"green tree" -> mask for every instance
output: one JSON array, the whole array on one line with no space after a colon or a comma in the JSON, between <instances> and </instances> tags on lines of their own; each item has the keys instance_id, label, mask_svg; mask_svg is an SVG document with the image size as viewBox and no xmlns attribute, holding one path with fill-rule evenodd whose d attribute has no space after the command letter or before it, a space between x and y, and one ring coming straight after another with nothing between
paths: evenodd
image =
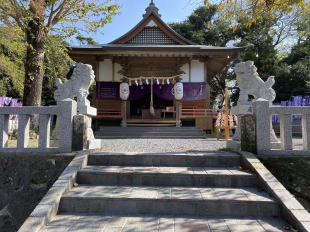
<instances>
[{"instance_id":1,"label":"green tree","mask_svg":"<svg viewBox=\"0 0 310 232\"><path fill-rule=\"evenodd\" d=\"M217 12L217 7L218 6L214 5L210 7L200 7L195 10L185 21L178 23L174 23L170 24L171 27L186 38L198 44L218 46L225 46L230 41L234 39L234 33L231 28L231 24L229 22L219 18L219 14Z\"/></svg>"},{"instance_id":2,"label":"green tree","mask_svg":"<svg viewBox=\"0 0 310 232\"><path fill-rule=\"evenodd\" d=\"M290 54L282 60L279 66L275 71L276 75L276 82L274 87L277 93L277 102L281 101L288 100L293 96L303 96L310 95L310 89L307 85L310 81L310 37L308 39L300 43L295 45L292 49Z\"/></svg>"},{"instance_id":3,"label":"green tree","mask_svg":"<svg viewBox=\"0 0 310 232\"><path fill-rule=\"evenodd\" d=\"M10 26L10 27L2 25L0 29L1 34L0 41L0 96L7 96L22 99L23 97L24 69L24 64L26 57L26 47L22 32L18 28ZM55 103L53 95L55 90L55 79L58 78L64 80L68 78L74 62L70 58L65 48L69 46L62 36L49 36L45 46L44 67L43 89L42 100L42 105L49 105Z\"/></svg>"},{"instance_id":4,"label":"green tree","mask_svg":"<svg viewBox=\"0 0 310 232\"><path fill-rule=\"evenodd\" d=\"M44 64L44 73L42 95L42 105L48 105L55 104L54 93L56 89L55 82L56 78L60 78L63 82L64 81L69 78L70 72L73 68L74 63L68 55L67 50L64 48L70 45L60 36L55 36L49 36L49 37L46 43L46 47L47 47L45 55Z\"/></svg>"},{"instance_id":5,"label":"green tree","mask_svg":"<svg viewBox=\"0 0 310 232\"><path fill-rule=\"evenodd\" d=\"M262 19L268 19L273 20L279 17L279 14L288 14L294 11L296 8L303 9L307 3L307 0L247 0L204 0L204 4L208 7L212 7L214 3L218 4L218 8L221 13L222 17L230 19L236 22L241 18L239 17L245 17L246 20L243 23L248 26Z\"/></svg>"},{"instance_id":6,"label":"green tree","mask_svg":"<svg viewBox=\"0 0 310 232\"><path fill-rule=\"evenodd\" d=\"M98 1L86 0L53 0L49 1L41 0L0 0L0 20L8 25L12 24L17 25L24 34L27 47L25 65L24 92L23 101L24 105L41 105L42 88L44 72L44 60L48 38L55 31L63 35L71 36L81 31L85 31L95 32L107 23L111 22L112 16L116 14L119 6L111 3L111 0Z\"/></svg>"},{"instance_id":7,"label":"green tree","mask_svg":"<svg viewBox=\"0 0 310 232\"><path fill-rule=\"evenodd\" d=\"M26 52L22 32L18 28L11 26L0 25L0 96L8 96L16 98L21 99L23 95L24 66L24 60Z\"/></svg>"},{"instance_id":8,"label":"green tree","mask_svg":"<svg viewBox=\"0 0 310 232\"><path fill-rule=\"evenodd\" d=\"M236 38L240 41L233 45L246 48L241 54L240 59L242 61L252 60L257 68L258 69L258 73L263 80L266 80L269 76L274 75L274 69L278 62L279 61L276 48L277 44L275 43L273 38L270 34L270 32L274 23L267 19L262 19L257 22L252 24L249 26L240 22L239 26L235 31Z\"/></svg>"},{"instance_id":9,"label":"green tree","mask_svg":"<svg viewBox=\"0 0 310 232\"><path fill-rule=\"evenodd\" d=\"M86 37L81 35L77 35L79 36L76 36L76 38L80 43L80 45L97 45L98 43L91 37Z\"/></svg>"}]
</instances>

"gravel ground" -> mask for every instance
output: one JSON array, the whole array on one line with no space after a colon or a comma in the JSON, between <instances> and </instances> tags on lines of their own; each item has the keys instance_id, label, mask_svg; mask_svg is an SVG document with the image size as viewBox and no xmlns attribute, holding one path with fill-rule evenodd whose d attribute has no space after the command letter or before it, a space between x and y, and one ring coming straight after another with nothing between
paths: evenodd
<instances>
[{"instance_id":1,"label":"gravel ground","mask_svg":"<svg viewBox=\"0 0 310 232\"><path fill-rule=\"evenodd\" d=\"M109 139L105 140L102 140L102 151L107 152L175 152L198 151L213 151L221 149L226 148L226 141L222 140L210 139Z\"/></svg>"}]
</instances>

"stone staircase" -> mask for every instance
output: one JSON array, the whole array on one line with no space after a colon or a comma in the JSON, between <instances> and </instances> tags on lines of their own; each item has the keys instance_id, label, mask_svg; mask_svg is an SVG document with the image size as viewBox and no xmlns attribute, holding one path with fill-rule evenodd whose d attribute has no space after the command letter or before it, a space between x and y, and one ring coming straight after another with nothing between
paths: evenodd
<instances>
[{"instance_id":1,"label":"stone staircase","mask_svg":"<svg viewBox=\"0 0 310 232\"><path fill-rule=\"evenodd\" d=\"M192 127L156 127L153 126L149 127L102 127L97 131L95 133L95 137L98 139L111 139L144 138L180 138L180 139L184 138L189 139L193 138L197 139L206 137L206 133L202 130L198 128Z\"/></svg>"},{"instance_id":2,"label":"stone staircase","mask_svg":"<svg viewBox=\"0 0 310 232\"><path fill-rule=\"evenodd\" d=\"M116 232L157 231L185 232L204 231L282 231L286 223L279 218L279 204L267 194L257 187L257 176L240 167L240 155L226 152L212 152L192 153L170 153L156 154L134 153L130 154L106 153L100 153L90 154L88 158L88 165L77 173L75 187L63 195L60 201L58 215L44 228L44 232L69 231L97 231Z\"/></svg>"}]
</instances>

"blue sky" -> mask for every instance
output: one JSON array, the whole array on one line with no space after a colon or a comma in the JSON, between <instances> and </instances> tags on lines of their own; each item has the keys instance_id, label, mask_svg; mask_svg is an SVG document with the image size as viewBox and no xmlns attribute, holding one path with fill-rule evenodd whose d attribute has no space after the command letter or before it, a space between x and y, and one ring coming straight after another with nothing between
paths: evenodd
<instances>
[{"instance_id":1,"label":"blue sky","mask_svg":"<svg viewBox=\"0 0 310 232\"><path fill-rule=\"evenodd\" d=\"M114 16L112 23L108 24L101 30L97 34L92 34L86 35L93 37L97 42L101 44L110 42L119 37L127 32L133 27L142 19L142 15L145 13L145 9L149 4L151 0L113 0L121 6L119 15ZM193 10L199 6L199 0L154 0L154 2L158 8L163 20L168 23L173 22L179 22L184 20L190 15Z\"/></svg>"}]
</instances>

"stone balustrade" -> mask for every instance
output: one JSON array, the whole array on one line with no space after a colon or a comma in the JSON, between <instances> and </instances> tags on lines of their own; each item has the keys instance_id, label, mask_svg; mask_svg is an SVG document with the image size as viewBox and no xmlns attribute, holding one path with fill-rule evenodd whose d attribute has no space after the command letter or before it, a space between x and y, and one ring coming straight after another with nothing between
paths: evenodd
<instances>
[{"instance_id":1,"label":"stone balustrade","mask_svg":"<svg viewBox=\"0 0 310 232\"><path fill-rule=\"evenodd\" d=\"M267 100L259 99L253 103L253 112L255 117L256 125L256 138L257 154L278 154L280 155L291 154L310 155L310 107L298 107L276 106L270 106L270 104ZM292 115L302 115L302 134L303 146L302 150L293 150L292 123ZM271 134L270 134L272 123L271 119L272 115L280 115L280 140L281 144L280 149L272 149L271 142Z\"/></svg>"},{"instance_id":2,"label":"stone balustrade","mask_svg":"<svg viewBox=\"0 0 310 232\"><path fill-rule=\"evenodd\" d=\"M54 106L42 106L36 107L32 106L14 107L0 107L0 152L72 152L72 138L73 118L77 113L77 103L70 99L66 99L58 102L58 105ZM29 138L30 120L33 115L38 115L39 119L39 138L38 147L32 148L28 148ZM9 116L12 115L18 115L17 147L8 147L8 142ZM56 138L57 142L57 147L50 147L50 132L51 116L56 114L59 124L57 128Z\"/></svg>"}]
</instances>

